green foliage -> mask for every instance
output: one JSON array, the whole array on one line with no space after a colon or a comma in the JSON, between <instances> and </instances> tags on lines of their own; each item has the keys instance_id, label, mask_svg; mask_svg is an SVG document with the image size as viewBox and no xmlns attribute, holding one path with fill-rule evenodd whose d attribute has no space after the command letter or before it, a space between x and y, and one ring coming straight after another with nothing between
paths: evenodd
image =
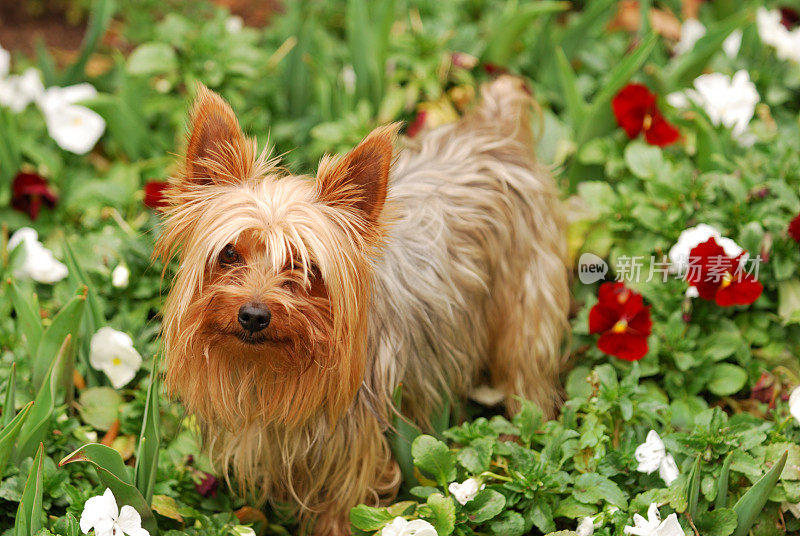
<instances>
[{"instance_id":1,"label":"green foliage","mask_svg":"<svg viewBox=\"0 0 800 536\"><path fill-rule=\"evenodd\" d=\"M226 11L206 2L97 0L80 4L89 8L87 34L75 59L65 65L39 43L35 61L14 53L13 71L38 67L47 86L91 82L99 94L85 103L106 121L106 133L89 157L63 152L48 134L46 122L34 104L17 114L0 105L0 217L9 231L33 224L47 247L69 267L69 278L52 286L15 277L24 249L0 250L0 384L4 390L0 430L0 528L15 526L14 534L77 534L85 500L112 488L119 505L134 505L152 535L186 536L243 534L249 524L261 535L298 533L296 522L279 508L267 508L263 518L244 516L250 497L238 497L222 485L213 493L203 485L214 470L200 447L197 422L162 395L157 364L159 316L166 288L159 263L150 260L158 216L142 206L143 184L174 174L174 155L182 146L185 112L198 81L229 99L245 130L282 155L289 170L312 174L322 154L345 152L379 124L411 120L420 109L445 122L472 106L476 86L490 77L484 69L506 69L525 78L537 100L538 159L553 170L570 206L570 259L590 252L608 261L614 278L626 256L665 256L682 230L701 222L713 225L754 255L768 257L759 274L765 292L752 306L725 308L683 296L687 284L673 277L631 284L651 307L653 329L646 357L634 365L601 353L586 329L598 286L575 283L570 370L564 377L566 400L558 419L546 423L536 405L520 400L520 412L507 418L454 400L431 410L429 430L404 420L401 387L397 389L389 442L404 479L396 503L380 508L357 505L349 514L355 535L373 535L398 516L429 521L440 535L571 535L582 518L592 515L598 536L618 535L654 502L663 517L676 512L685 531L706 536L766 535L800 532L800 522L781 506L800 503L800 426L789 414L783 397L800 379L800 250L785 232L789 220L800 212L799 70L760 42L753 15L761 2L702 3L698 16L708 29L693 50L677 57L646 15L635 33L607 29L618 8L612 0L573 2L338 0L331 2L287 2L264 28L239 27ZM749 128L757 141L745 148L697 106L683 112L670 107L665 95L688 88L701 72L731 72L747 69L762 99ZM657 94L658 110L681 131L681 142L662 148L626 136L616 123L609 103L628 82L644 83ZM129 333L144 359L143 369L125 388L117 390L89 363L90 339L104 325ZM44 207L36 222L10 207L12 182L19 168L42 174L60 198L55 208ZM669 487L658 474L639 473L634 452L652 429L658 431L681 474ZM463 505L450 488L472 477L483 487ZM731 59L719 49L735 30L743 30L741 51ZM131 271L125 288L112 286L110 272L120 264ZM680 13L678 2L639 2L641 15L651 6ZM113 49L103 37L112 23L124 50Z\"/></svg>"}]
</instances>

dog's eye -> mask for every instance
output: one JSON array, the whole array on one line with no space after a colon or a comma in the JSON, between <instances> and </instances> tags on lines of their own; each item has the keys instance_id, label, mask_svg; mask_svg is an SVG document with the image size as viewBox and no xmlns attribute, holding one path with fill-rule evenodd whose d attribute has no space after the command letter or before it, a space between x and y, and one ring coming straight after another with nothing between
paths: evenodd
<instances>
[{"instance_id":1,"label":"dog's eye","mask_svg":"<svg viewBox=\"0 0 800 536\"><path fill-rule=\"evenodd\" d=\"M227 244L220 253L219 258L220 264L225 265L230 265L238 263L241 261L241 257L233 244Z\"/></svg>"}]
</instances>

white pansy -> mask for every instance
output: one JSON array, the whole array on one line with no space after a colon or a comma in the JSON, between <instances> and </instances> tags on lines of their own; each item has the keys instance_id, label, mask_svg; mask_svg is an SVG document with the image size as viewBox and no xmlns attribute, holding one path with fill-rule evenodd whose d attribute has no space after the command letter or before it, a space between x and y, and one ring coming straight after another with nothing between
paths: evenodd
<instances>
[{"instance_id":1,"label":"white pansy","mask_svg":"<svg viewBox=\"0 0 800 536\"><path fill-rule=\"evenodd\" d=\"M438 536L436 530L429 522L422 520L415 520L409 521L401 517L396 517L380 531L380 536Z\"/></svg>"},{"instance_id":2,"label":"white pansy","mask_svg":"<svg viewBox=\"0 0 800 536\"><path fill-rule=\"evenodd\" d=\"M38 239L38 233L33 229L25 226L17 231L11 236L7 245L8 250L11 251L21 244L23 251L23 263L15 269L13 274L15 278L20 279L29 278L41 283L52 284L65 278L68 274L68 268L56 259L52 252L43 245Z\"/></svg>"},{"instance_id":3,"label":"white pansy","mask_svg":"<svg viewBox=\"0 0 800 536\"><path fill-rule=\"evenodd\" d=\"M235 525L230 531L236 536L256 536L254 529L250 527L242 525Z\"/></svg>"},{"instance_id":4,"label":"white pansy","mask_svg":"<svg viewBox=\"0 0 800 536\"><path fill-rule=\"evenodd\" d=\"M90 348L90 363L92 367L105 373L114 388L118 389L129 383L134 377L142 364L142 356L135 350L131 337L125 333L113 329L109 327L103 327L98 330L91 339Z\"/></svg>"},{"instance_id":5,"label":"white pansy","mask_svg":"<svg viewBox=\"0 0 800 536\"><path fill-rule=\"evenodd\" d=\"M637 447L635 451L635 458L639 464L637 467L637 471L649 474L657 470L660 476L668 486L679 476L679 471L672 455L667 453L663 442L658 434L655 430L651 430L648 434L645 442Z\"/></svg>"},{"instance_id":6,"label":"white pansy","mask_svg":"<svg viewBox=\"0 0 800 536\"><path fill-rule=\"evenodd\" d=\"M667 94L666 99L667 103L675 108L682 109L686 109L690 107L690 101L686 93L682 91L678 91Z\"/></svg>"},{"instance_id":7,"label":"white pansy","mask_svg":"<svg viewBox=\"0 0 800 536\"><path fill-rule=\"evenodd\" d=\"M796 63L800 62L800 28L796 28L792 30L787 29L781 22L782 17L780 11L776 10L770 10L762 7L758 9L756 19L759 36L763 43L773 47L776 51L776 55L779 59L791 61Z\"/></svg>"},{"instance_id":8,"label":"white pansy","mask_svg":"<svg viewBox=\"0 0 800 536\"><path fill-rule=\"evenodd\" d=\"M449 485L448 489L453 495L458 502L462 505L464 505L475 497L479 491L485 488L476 478L469 478L461 483L454 482Z\"/></svg>"},{"instance_id":9,"label":"white pansy","mask_svg":"<svg viewBox=\"0 0 800 536\"><path fill-rule=\"evenodd\" d=\"M579 523L575 531L578 536L593 536L595 526L593 517L583 517Z\"/></svg>"},{"instance_id":10,"label":"white pansy","mask_svg":"<svg viewBox=\"0 0 800 536\"><path fill-rule=\"evenodd\" d=\"M10 69L11 57L10 52L6 50L0 45L0 78L4 78L9 75Z\"/></svg>"},{"instance_id":11,"label":"white pansy","mask_svg":"<svg viewBox=\"0 0 800 536\"><path fill-rule=\"evenodd\" d=\"M685 292L685 296L688 298L692 299L700 297L699 296L699 292L696 286L690 285Z\"/></svg>"},{"instance_id":12,"label":"white pansy","mask_svg":"<svg viewBox=\"0 0 800 536\"><path fill-rule=\"evenodd\" d=\"M670 260L669 271L676 274L685 274L689 267L690 255L693 249L710 238L714 238L716 243L724 250L725 255L735 258L742 254L741 261L743 264L749 255L737 244L732 239L722 236L720 232L712 226L702 223L693 227L685 229L679 236L677 241L668 252L669 262Z\"/></svg>"},{"instance_id":13,"label":"white pansy","mask_svg":"<svg viewBox=\"0 0 800 536\"><path fill-rule=\"evenodd\" d=\"M796 421L800 424L800 386L794 388L789 398L789 407L791 415L794 417Z\"/></svg>"},{"instance_id":14,"label":"white pansy","mask_svg":"<svg viewBox=\"0 0 800 536\"><path fill-rule=\"evenodd\" d=\"M133 536L149 536L149 532L141 526L141 516L132 506L125 505L119 510L115 498L110 489L106 489L103 495L90 498L86 501L80 520L80 528L84 534L88 534L93 528L96 536L120 536L124 535Z\"/></svg>"},{"instance_id":15,"label":"white pansy","mask_svg":"<svg viewBox=\"0 0 800 536\"><path fill-rule=\"evenodd\" d=\"M673 48L673 52L677 55L685 54L693 49L698 40L706 34L706 28L700 21L694 18L690 18L685 20L681 26L680 39Z\"/></svg>"},{"instance_id":16,"label":"white pansy","mask_svg":"<svg viewBox=\"0 0 800 536\"><path fill-rule=\"evenodd\" d=\"M661 520L657 505L654 503L649 506L647 519L638 514L634 514L634 526L628 526L624 527L624 534L635 536L685 536L675 513L671 514L663 521Z\"/></svg>"},{"instance_id":17,"label":"white pansy","mask_svg":"<svg viewBox=\"0 0 800 536\"><path fill-rule=\"evenodd\" d=\"M229 17L225 22L225 29L228 33L235 34L240 32L244 26L244 21L240 16L234 15Z\"/></svg>"},{"instance_id":18,"label":"white pansy","mask_svg":"<svg viewBox=\"0 0 800 536\"><path fill-rule=\"evenodd\" d=\"M78 154L85 154L91 150L105 131L105 122L101 116L92 110L76 103L93 98L97 93L94 87L85 83L66 87L54 87L48 88L37 102L45 117L45 121L50 135L62 149Z\"/></svg>"},{"instance_id":19,"label":"white pansy","mask_svg":"<svg viewBox=\"0 0 800 536\"><path fill-rule=\"evenodd\" d=\"M123 264L119 264L112 272L111 276L112 286L116 288L124 288L128 286L130 273L129 269Z\"/></svg>"},{"instance_id":20,"label":"white pansy","mask_svg":"<svg viewBox=\"0 0 800 536\"><path fill-rule=\"evenodd\" d=\"M29 68L21 75L14 75L4 78L0 78L0 105L10 108L13 112L18 113L25 109L29 104L40 98L44 90L39 72L35 69Z\"/></svg>"},{"instance_id":21,"label":"white pansy","mask_svg":"<svg viewBox=\"0 0 800 536\"><path fill-rule=\"evenodd\" d=\"M716 126L721 125L731 130L733 137L742 143L749 143L750 139L746 136L749 123L755 113L755 109L760 97L746 70L739 70L731 77L722 73L709 73L697 77L694 82L694 89L687 92L690 98L705 111L712 123Z\"/></svg>"},{"instance_id":22,"label":"white pansy","mask_svg":"<svg viewBox=\"0 0 800 536\"><path fill-rule=\"evenodd\" d=\"M722 48L723 50L728 57L733 59L738 55L741 45L743 34L742 29L736 29L723 41Z\"/></svg>"}]
</instances>

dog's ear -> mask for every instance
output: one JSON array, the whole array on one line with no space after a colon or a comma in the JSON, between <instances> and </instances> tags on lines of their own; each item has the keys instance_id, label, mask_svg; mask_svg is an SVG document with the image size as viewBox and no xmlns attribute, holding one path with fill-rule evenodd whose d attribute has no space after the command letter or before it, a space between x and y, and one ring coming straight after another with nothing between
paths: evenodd
<instances>
[{"instance_id":1,"label":"dog's ear","mask_svg":"<svg viewBox=\"0 0 800 536\"><path fill-rule=\"evenodd\" d=\"M198 184L212 182L228 182L246 177L240 176L247 158L252 159L252 148L248 147L248 142L241 130L237 119L229 104L222 97L198 83L196 97L189 118L189 136L186 153L184 173L185 180Z\"/></svg>"},{"instance_id":2,"label":"dog's ear","mask_svg":"<svg viewBox=\"0 0 800 536\"><path fill-rule=\"evenodd\" d=\"M328 204L351 207L361 212L367 222L376 222L380 216L386 197L388 179L393 156L393 146L399 128L399 124L391 124L374 130L355 148L345 156L337 161L326 157L320 164L317 181L318 197Z\"/></svg>"}]
</instances>

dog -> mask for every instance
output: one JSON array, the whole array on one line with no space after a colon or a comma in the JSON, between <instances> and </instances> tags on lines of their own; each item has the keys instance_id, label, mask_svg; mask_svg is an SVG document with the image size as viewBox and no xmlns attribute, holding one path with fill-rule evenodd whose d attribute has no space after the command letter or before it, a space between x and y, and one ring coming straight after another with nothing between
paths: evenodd
<instances>
[{"instance_id":1,"label":"dog","mask_svg":"<svg viewBox=\"0 0 800 536\"><path fill-rule=\"evenodd\" d=\"M254 493L262 500L293 504L300 523L318 535L349 535L348 510L360 503L376 504L398 490L401 478L385 435L395 414L392 393L402 383L402 415L426 429L432 408L448 400L461 400L483 381L504 396L510 412L518 405L516 394L536 403L552 417L560 398L559 376L569 303L564 214L553 178L534 158L530 114L533 100L520 79L504 76L483 86L481 102L458 122L424 132L413 139L399 139L397 123L376 129L344 157L323 157L315 177L291 175L243 134L231 108L221 97L201 86L190 114L188 144L180 171L169 180L163 224L154 255L166 264L175 257L180 261L162 312L166 387L197 418L212 459L239 483L240 491Z\"/></svg>"}]
</instances>

